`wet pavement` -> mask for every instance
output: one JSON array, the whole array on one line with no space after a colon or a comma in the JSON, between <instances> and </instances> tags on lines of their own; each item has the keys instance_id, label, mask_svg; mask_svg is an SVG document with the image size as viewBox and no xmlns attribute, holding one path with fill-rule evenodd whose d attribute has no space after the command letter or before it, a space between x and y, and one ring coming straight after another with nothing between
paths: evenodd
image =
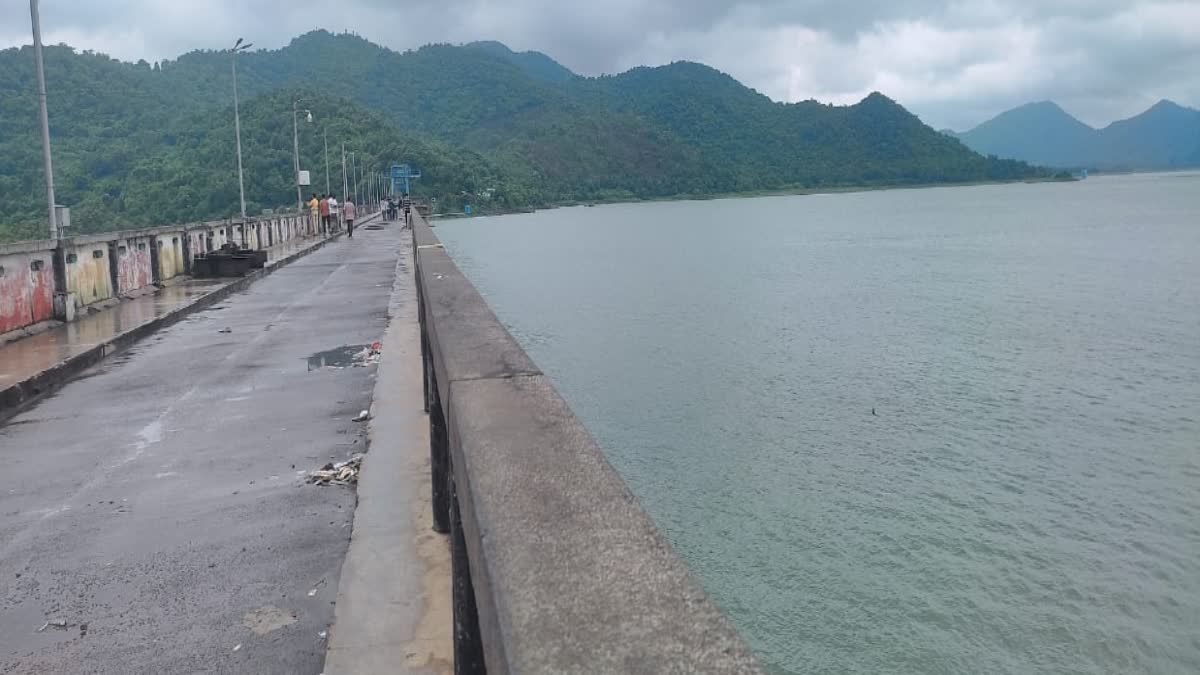
<instances>
[{"instance_id":1,"label":"wet pavement","mask_svg":"<svg viewBox=\"0 0 1200 675\"><path fill-rule=\"evenodd\" d=\"M309 368L312 355L346 346L371 344L383 334L400 241L399 231L390 227L337 241L112 357L0 426L0 612L0 673L321 673L341 565L350 536L355 497L349 488L306 485L301 473L350 456L365 444L363 424L351 420L370 404L376 366ZM149 315L128 309L125 302L106 326L76 328L86 340Z\"/></svg>"},{"instance_id":2,"label":"wet pavement","mask_svg":"<svg viewBox=\"0 0 1200 675\"><path fill-rule=\"evenodd\" d=\"M234 278L215 279L190 279L162 289L155 293L123 301L112 307L89 313L87 309L77 320L38 334L0 346L0 389L25 380L65 360L111 340L118 335L193 302L198 298L233 282ZM268 266L317 243L312 238L287 241L268 250Z\"/></svg>"}]
</instances>

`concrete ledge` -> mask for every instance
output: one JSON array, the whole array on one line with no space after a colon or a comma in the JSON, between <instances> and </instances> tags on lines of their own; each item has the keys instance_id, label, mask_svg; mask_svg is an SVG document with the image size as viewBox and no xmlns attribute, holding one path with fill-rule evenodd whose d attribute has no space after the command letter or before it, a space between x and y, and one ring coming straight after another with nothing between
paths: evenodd
<instances>
[{"instance_id":1,"label":"concrete ledge","mask_svg":"<svg viewBox=\"0 0 1200 675\"><path fill-rule=\"evenodd\" d=\"M446 389L451 381L486 378L509 377L525 374L537 374L541 372L516 341L500 323L488 305L441 248L418 249L420 286L423 290L423 306L427 318L425 328L443 400L450 399Z\"/></svg>"},{"instance_id":2,"label":"concrete ledge","mask_svg":"<svg viewBox=\"0 0 1200 675\"><path fill-rule=\"evenodd\" d=\"M487 665L502 664L498 672L753 672L756 663L729 624L694 581L607 460L544 375L454 382L451 387L449 430L455 476L482 634L500 638L484 642Z\"/></svg>"},{"instance_id":3,"label":"concrete ledge","mask_svg":"<svg viewBox=\"0 0 1200 675\"><path fill-rule=\"evenodd\" d=\"M184 305L124 332L108 342L102 343L62 361L38 374L0 390L0 420L7 419L37 400L60 387L75 376L99 362L105 357L126 348L141 339L199 310L210 306L266 276L278 269L321 248L328 242L341 236L340 232L326 239L315 241L312 245L296 252L263 269L256 270Z\"/></svg>"},{"instance_id":4,"label":"concrete ledge","mask_svg":"<svg viewBox=\"0 0 1200 675\"><path fill-rule=\"evenodd\" d=\"M31 240L0 244L0 255L27 253L47 252L52 251L57 247L57 241L53 239L44 239L40 240Z\"/></svg>"},{"instance_id":5,"label":"concrete ledge","mask_svg":"<svg viewBox=\"0 0 1200 675\"><path fill-rule=\"evenodd\" d=\"M502 326L474 288L448 258L424 220L414 216L418 287L430 428L434 523L447 522L452 544L456 672L523 673L645 672L650 673L758 673L762 670L747 647L680 560L554 387Z\"/></svg>"}]
</instances>

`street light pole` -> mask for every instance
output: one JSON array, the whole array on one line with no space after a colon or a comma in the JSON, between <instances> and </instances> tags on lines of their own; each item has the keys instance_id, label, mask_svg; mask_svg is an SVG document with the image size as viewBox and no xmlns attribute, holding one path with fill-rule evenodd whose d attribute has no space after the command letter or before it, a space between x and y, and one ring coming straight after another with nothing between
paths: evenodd
<instances>
[{"instance_id":1,"label":"street light pole","mask_svg":"<svg viewBox=\"0 0 1200 675\"><path fill-rule=\"evenodd\" d=\"M242 37L238 39L231 51L231 60L234 94L235 116L235 130L237 153L237 159L240 205L240 214L244 223L246 216L246 203L244 191L244 182L242 152L240 137L240 120L236 62L236 57L238 53L251 47L250 43L242 45Z\"/></svg>"},{"instance_id":2,"label":"street light pole","mask_svg":"<svg viewBox=\"0 0 1200 675\"><path fill-rule=\"evenodd\" d=\"M58 225L56 213L56 203L53 174L48 118L46 88L45 83L38 0L30 0L30 5L36 72L38 87L39 110L42 139L47 201L48 205L49 226L52 238L61 239L63 234Z\"/></svg>"},{"instance_id":3,"label":"street light pole","mask_svg":"<svg viewBox=\"0 0 1200 675\"><path fill-rule=\"evenodd\" d=\"M298 210L303 211L303 200L300 181L300 169L298 143L298 101L294 100L293 105L294 156L294 165L297 194ZM312 122L312 114L310 110L305 109L308 121Z\"/></svg>"},{"instance_id":4,"label":"street light pole","mask_svg":"<svg viewBox=\"0 0 1200 675\"><path fill-rule=\"evenodd\" d=\"M293 107L294 152L294 172L297 192L298 210L303 210L303 199L301 191L300 178L300 169L298 153L298 102L294 100Z\"/></svg>"},{"instance_id":5,"label":"street light pole","mask_svg":"<svg viewBox=\"0 0 1200 675\"><path fill-rule=\"evenodd\" d=\"M327 134L327 128L323 127L324 150L326 169L326 193L327 195L331 193L330 178L329 174L330 170Z\"/></svg>"},{"instance_id":6,"label":"street light pole","mask_svg":"<svg viewBox=\"0 0 1200 675\"><path fill-rule=\"evenodd\" d=\"M341 147L342 165L343 189L341 193L344 199L348 191L348 186L347 169L345 145L343 142Z\"/></svg>"},{"instance_id":7,"label":"street light pole","mask_svg":"<svg viewBox=\"0 0 1200 675\"><path fill-rule=\"evenodd\" d=\"M358 188L358 182L355 157L355 152L351 151L351 164L350 166L351 176L353 180L353 192L355 200L357 202Z\"/></svg>"}]
</instances>

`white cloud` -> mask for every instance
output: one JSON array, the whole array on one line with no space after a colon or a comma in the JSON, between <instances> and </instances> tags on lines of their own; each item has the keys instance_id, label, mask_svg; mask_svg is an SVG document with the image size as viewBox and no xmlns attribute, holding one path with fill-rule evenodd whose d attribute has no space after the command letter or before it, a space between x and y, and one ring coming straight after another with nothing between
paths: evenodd
<instances>
[{"instance_id":1,"label":"white cloud","mask_svg":"<svg viewBox=\"0 0 1200 675\"><path fill-rule=\"evenodd\" d=\"M1009 107L1033 100L1054 99L1085 121L1096 125L1136 113L1161 97L1200 106L1200 2L1160 0L895 0L885 3L838 0L620 0L577 2L546 0L342 0L334 5L316 0L90 0L86 2L42 0L44 40L103 52L125 60L173 58L191 49L224 47L242 35L260 47L279 48L294 36L317 27L353 31L393 49L413 48L426 43L497 39L514 48L543 50L579 73L598 74L685 59L707 62L779 101L808 98L847 104L876 89L900 101L936 127L966 128ZM23 0L0 0L0 47L29 42L28 4Z\"/></svg>"}]
</instances>

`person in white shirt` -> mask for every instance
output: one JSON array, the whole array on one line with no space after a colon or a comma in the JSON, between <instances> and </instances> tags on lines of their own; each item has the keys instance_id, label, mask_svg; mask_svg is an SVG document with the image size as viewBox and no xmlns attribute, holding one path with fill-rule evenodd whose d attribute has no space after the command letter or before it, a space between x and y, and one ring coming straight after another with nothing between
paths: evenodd
<instances>
[{"instance_id":1,"label":"person in white shirt","mask_svg":"<svg viewBox=\"0 0 1200 675\"><path fill-rule=\"evenodd\" d=\"M328 206L331 220L335 229L340 229L339 210L339 203L332 194L328 199Z\"/></svg>"}]
</instances>

